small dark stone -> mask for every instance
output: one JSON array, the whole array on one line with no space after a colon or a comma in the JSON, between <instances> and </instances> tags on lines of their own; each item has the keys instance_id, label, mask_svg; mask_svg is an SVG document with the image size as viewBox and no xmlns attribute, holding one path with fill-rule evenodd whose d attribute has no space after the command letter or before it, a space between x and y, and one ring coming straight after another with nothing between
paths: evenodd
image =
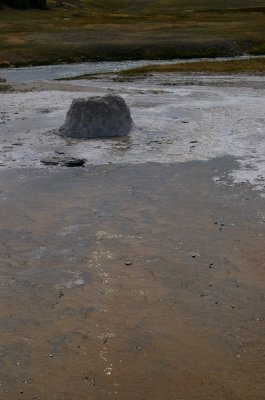
<instances>
[{"instance_id":1,"label":"small dark stone","mask_svg":"<svg viewBox=\"0 0 265 400\"><path fill-rule=\"evenodd\" d=\"M58 159L54 158L45 158L47 159L42 159L41 162L42 163L45 165L58 165L59 161Z\"/></svg>"},{"instance_id":2,"label":"small dark stone","mask_svg":"<svg viewBox=\"0 0 265 400\"><path fill-rule=\"evenodd\" d=\"M46 114L51 112L52 111L47 108L42 108L37 111L42 114Z\"/></svg>"},{"instance_id":3,"label":"small dark stone","mask_svg":"<svg viewBox=\"0 0 265 400\"><path fill-rule=\"evenodd\" d=\"M86 160L84 159L72 158L68 158L70 159L64 159L62 162L63 165L69 167L79 167L83 166Z\"/></svg>"}]
</instances>

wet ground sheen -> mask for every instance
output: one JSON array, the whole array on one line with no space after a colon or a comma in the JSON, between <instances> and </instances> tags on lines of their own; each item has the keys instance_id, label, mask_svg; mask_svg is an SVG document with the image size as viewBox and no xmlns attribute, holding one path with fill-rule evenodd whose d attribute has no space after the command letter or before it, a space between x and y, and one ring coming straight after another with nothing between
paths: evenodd
<instances>
[{"instance_id":1,"label":"wet ground sheen","mask_svg":"<svg viewBox=\"0 0 265 400\"><path fill-rule=\"evenodd\" d=\"M1 94L0 127L1 138L0 147L0 170L12 168L47 168L44 160L52 160L59 165L63 164L65 159L71 157L85 159L85 165L124 164L132 164L149 162L168 163L209 160L229 155L235 158L240 162L230 174L236 183L247 182L265 193L265 120L264 116L265 100L265 79L261 76L228 75L199 75L155 74L150 76L144 76L133 78L101 75L98 79L69 81L20 83L12 85L13 91ZM117 94L123 96L131 111L134 126L130 134L126 138L96 139L87 141L71 140L58 135L60 126L64 123L66 114L73 99L107 94Z\"/></svg>"},{"instance_id":2,"label":"wet ground sheen","mask_svg":"<svg viewBox=\"0 0 265 400\"><path fill-rule=\"evenodd\" d=\"M228 178L218 185L213 178L217 176L226 177L237 165L233 158L224 157L215 160L168 164L114 165L67 169L9 169L1 171L0 214L1 225L0 248L1 269L0 276L0 371L0 398L7 400L85 400L89 399L164 400L263 400L265 388L264 350L264 266L265 204L262 198L246 184L231 184Z\"/></svg>"}]
</instances>

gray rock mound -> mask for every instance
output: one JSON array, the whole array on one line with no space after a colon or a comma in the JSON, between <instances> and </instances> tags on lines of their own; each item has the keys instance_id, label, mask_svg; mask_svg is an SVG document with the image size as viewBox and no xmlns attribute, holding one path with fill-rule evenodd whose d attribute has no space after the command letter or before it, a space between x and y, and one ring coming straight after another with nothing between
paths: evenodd
<instances>
[{"instance_id":1,"label":"gray rock mound","mask_svg":"<svg viewBox=\"0 0 265 400\"><path fill-rule=\"evenodd\" d=\"M73 100L73 101L67 113L65 122L59 131L64 135L73 138L87 139L105 137L125 136L130 132L132 125L132 120L129 109L122 97L115 95L106 95L102 97L81 98Z\"/></svg>"}]
</instances>

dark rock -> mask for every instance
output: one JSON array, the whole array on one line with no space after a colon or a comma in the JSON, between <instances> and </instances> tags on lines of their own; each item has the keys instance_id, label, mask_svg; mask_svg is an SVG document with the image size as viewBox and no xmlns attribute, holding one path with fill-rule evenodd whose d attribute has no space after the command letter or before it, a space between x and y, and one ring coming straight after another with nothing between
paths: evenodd
<instances>
[{"instance_id":1,"label":"dark rock","mask_svg":"<svg viewBox=\"0 0 265 400\"><path fill-rule=\"evenodd\" d=\"M74 99L67 113L64 125L60 128L60 132L64 135L73 138L87 139L105 137L125 136L130 132L132 125L132 120L129 109L122 97L110 94L102 97L96 96L97 97Z\"/></svg>"},{"instance_id":2,"label":"dark rock","mask_svg":"<svg viewBox=\"0 0 265 400\"><path fill-rule=\"evenodd\" d=\"M51 112L51 110L47 108L41 108L37 110L37 112L42 114L46 114Z\"/></svg>"},{"instance_id":3,"label":"dark rock","mask_svg":"<svg viewBox=\"0 0 265 400\"><path fill-rule=\"evenodd\" d=\"M5 83L6 81L6 79L4 78L0 78L0 83Z\"/></svg>"},{"instance_id":4,"label":"dark rock","mask_svg":"<svg viewBox=\"0 0 265 400\"><path fill-rule=\"evenodd\" d=\"M44 158L46 159L42 159L41 162L42 163L45 165L58 165L59 161L58 159L54 158Z\"/></svg>"},{"instance_id":5,"label":"dark rock","mask_svg":"<svg viewBox=\"0 0 265 400\"><path fill-rule=\"evenodd\" d=\"M62 161L62 165L69 167L79 167L83 166L86 160L85 159L73 158L68 158L67 160L67 158Z\"/></svg>"}]
</instances>

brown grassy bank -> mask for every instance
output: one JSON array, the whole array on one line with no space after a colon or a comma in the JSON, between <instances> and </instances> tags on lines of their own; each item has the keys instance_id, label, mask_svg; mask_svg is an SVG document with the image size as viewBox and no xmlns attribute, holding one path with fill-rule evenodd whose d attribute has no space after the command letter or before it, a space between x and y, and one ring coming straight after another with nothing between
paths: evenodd
<instances>
[{"instance_id":1,"label":"brown grassy bank","mask_svg":"<svg viewBox=\"0 0 265 400\"><path fill-rule=\"evenodd\" d=\"M253 59L244 60L226 61L206 61L185 63L181 64L159 65L153 65L136 68L120 72L119 75L123 76L143 74L154 73L199 73L222 74L243 73L258 74L265 75L265 58L255 58Z\"/></svg>"},{"instance_id":2,"label":"brown grassy bank","mask_svg":"<svg viewBox=\"0 0 265 400\"><path fill-rule=\"evenodd\" d=\"M110 73L86 74L73 77L61 78L57 80L62 81L86 79L101 79L102 76L106 77L107 76L115 80L122 80L127 77L137 77L154 73L177 73L190 74L194 73L205 74L241 74L248 73L246 74L265 75L265 59L264 57L242 60L207 61L189 62L189 61L181 63L169 64L159 64L151 65L129 69L116 73L108 72Z\"/></svg>"},{"instance_id":3,"label":"brown grassy bank","mask_svg":"<svg viewBox=\"0 0 265 400\"><path fill-rule=\"evenodd\" d=\"M138 1L104 0L100 3L92 0L85 0L78 3L63 2L61 6L54 2L49 3L50 9L45 11L37 10L24 11L4 9L0 10L0 65L46 64L51 63L92 60L153 59L162 59L237 55L246 52L254 54L263 54L265 50L265 37L264 33L265 15L265 8L262 1L239 0L217 1L214 5L208 0L197 2L190 0L175 1L171 0L161 1L156 0L143 2Z\"/></svg>"},{"instance_id":4,"label":"brown grassy bank","mask_svg":"<svg viewBox=\"0 0 265 400\"><path fill-rule=\"evenodd\" d=\"M12 90L12 87L9 85L4 84L0 83L0 93L3 93L8 92Z\"/></svg>"}]
</instances>

